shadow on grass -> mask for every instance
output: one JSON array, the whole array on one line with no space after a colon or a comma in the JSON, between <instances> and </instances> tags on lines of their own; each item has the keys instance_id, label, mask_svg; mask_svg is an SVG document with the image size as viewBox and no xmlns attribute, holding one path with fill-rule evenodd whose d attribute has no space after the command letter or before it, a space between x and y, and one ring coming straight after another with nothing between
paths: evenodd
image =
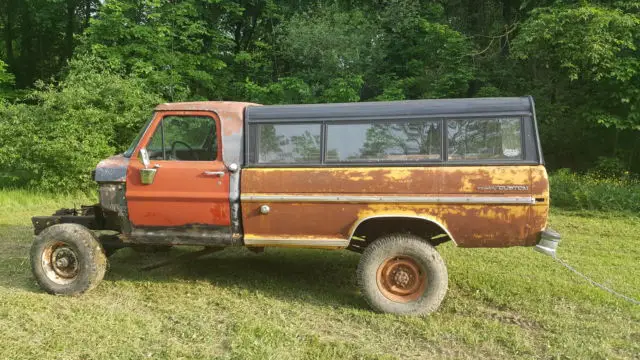
<instances>
[{"instance_id":1,"label":"shadow on grass","mask_svg":"<svg viewBox=\"0 0 640 360\"><path fill-rule=\"evenodd\" d=\"M218 253L187 261L179 261L178 256L200 249L189 247L175 247L168 253L140 254L130 249L122 249L109 259L110 266L105 277L105 281L151 282L207 281L216 286L241 291L258 292L268 296L289 301L301 301L318 305L359 308L366 308L366 304L357 291L356 278L356 271L359 255L346 251L311 250L299 249L267 249L265 253L255 254L244 248L230 248ZM33 237L32 229L28 226L0 225L0 287L31 292L41 292L30 271L29 251ZM174 258L177 262L154 270L142 271L142 267Z\"/></svg>"},{"instance_id":2,"label":"shadow on grass","mask_svg":"<svg viewBox=\"0 0 640 360\"><path fill-rule=\"evenodd\" d=\"M0 224L0 287L25 291L37 291L38 287L31 274L29 258L29 253L33 236L33 232L32 228L26 225L12 225Z\"/></svg>"},{"instance_id":3,"label":"shadow on grass","mask_svg":"<svg viewBox=\"0 0 640 360\"><path fill-rule=\"evenodd\" d=\"M218 253L185 262L177 262L157 269L146 271L140 270L143 266L170 259L175 259L180 255L189 253L193 249L176 247L168 253L148 254L139 254L129 249L124 249L114 255L110 260L110 268L105 280L176 282L181 280L194 281L207 281L216 286L244 291L257 292L268 296L285 300L298 300L319 305L358 308L366 308L366 304L357 291L356 278L356 271L359 255L345 251L310 250L294 249L267 249L265 253L255 254L243 248L230 248Z\"/></svg>"}]
</instances>

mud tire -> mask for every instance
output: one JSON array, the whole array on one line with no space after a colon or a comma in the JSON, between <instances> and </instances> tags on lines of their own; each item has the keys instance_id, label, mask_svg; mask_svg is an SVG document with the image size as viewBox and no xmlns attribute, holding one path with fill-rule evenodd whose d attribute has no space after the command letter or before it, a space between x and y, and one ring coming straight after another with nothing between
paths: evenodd
<instances>
[{"instance_id":1,"label":"mud tire","mask_svg":"<svg viewBox=\"0 0 640 360\"><path fill-rule=\"evenodd\" d=\"M30 253L32 272L41 288L50 294L72 296L80 295L96 287L103 279L107 266L107 260L102 246L90 230L78 224L57 224L43 230L35 239L31 247ZM52 250L62 248L68 253L72 253L75 266L73 271L75 275L68 277L62 277L54 270Z\"/></svg>"},{"instance_id":2,"label":"mud tire","mask_svg":"<svg viewBox=\"0 0 640 360\"><path fill-rule=\"evenodd\" d=\"M435 248L422 238L409 234L390 234L382 237L371 243L364 251L359 263L357 271L357 280L362 293L367 302L376 312L410 315L428 315L438 309L446 294L448 286L448 275L445 263ZM379 277L381 267L393 258L407 258L414 262L426 276L426 285L415 293L416 300L397 301L386 296L384 291L381 287Z\"/></svg>"}]
</instances>

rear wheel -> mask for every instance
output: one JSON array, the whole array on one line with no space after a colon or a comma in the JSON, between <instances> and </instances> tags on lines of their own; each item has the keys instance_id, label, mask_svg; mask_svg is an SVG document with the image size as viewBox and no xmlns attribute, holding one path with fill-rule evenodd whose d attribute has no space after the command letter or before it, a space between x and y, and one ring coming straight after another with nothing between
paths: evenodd
<instances>
[{"instance_id":1,"label":"rear wheel","mask_svg":"<svg viewBox=\"0 0 640 360\"><path fill-rule=\"evenodd\" d=\"M400 314L425 315L437 310L446 294L448 285L448 277L446 265L434 247L418 236L407 234L392 234L381 237L369 245L364 251L358 267L358 281L365 298L372 308L380 312Z\"/></svg>"},{"instance_id":2,"label":"rear wheel","mask_svg":"<svg viewBox=\"0 0 640 360\"><path fill-rule=\"evenodd\" d=\"M103 248L90 230L78 224L58 224L44 229L35 239L31 248L31 263L32 271L39 285L47 292L58 295L78 295L90 290L97 286L103 278L107 267L107 261Z\"/></svg>"}]
</instances>

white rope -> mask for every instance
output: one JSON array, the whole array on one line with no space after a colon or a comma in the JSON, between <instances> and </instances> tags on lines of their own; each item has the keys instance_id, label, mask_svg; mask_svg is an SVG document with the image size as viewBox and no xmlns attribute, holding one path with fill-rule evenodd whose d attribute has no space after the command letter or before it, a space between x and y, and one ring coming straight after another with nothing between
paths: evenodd
<instances>
[{"instance_id":1,"label":"white rope","mask_svg":"<svg viewBox=\"0 0 640 360\"><path fill-rule=\"evenodd\" d=\"M571 271L583 278L591 284L614 295L623 299L636 305L640 305L640 301L620 293L612 289L593 280L580 272L561 259L555 256L552 256L554 260L555 260Z\"/></svg>"}]
</instances>

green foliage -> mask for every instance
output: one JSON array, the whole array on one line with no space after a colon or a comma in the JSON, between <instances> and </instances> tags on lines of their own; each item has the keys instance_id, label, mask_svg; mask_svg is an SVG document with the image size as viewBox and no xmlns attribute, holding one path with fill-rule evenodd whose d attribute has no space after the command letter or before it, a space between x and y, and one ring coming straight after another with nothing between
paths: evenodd
<instances>
[{"instance_id":1,"label":"green foliage","mask_svg":"<svg viewBox=\"0 0 640 360\"><path fill-rule=\"evenodd\" d=\"M226 1L193 1L170 2L157 0L132 1L126 0L110 0L102 6L99 18L94 19L91 26L87 31L87 38L82 51L93 54L116 66L123 66L126 72L137 78L145 79L151 88L160 93L170 100L178 100L191 97L222 98L225 90L216 75L227 66L221 58L223 51L229 50L232 44L213 23L220 21L225 12Z\"/></svg>"},{"instance_id":2,"label":"green foliage","mask_svg":"<svg viewBox=\"0 0 640 360\"><path fill-rule=\"evenodd\" d=\"M79 35L89 26L89 21L100 5L101 0L3 0L0 4L0 57L8 64L9 68L16 78L16 84L18 88L32 87L37 79L46 80L56 75L65 64L67 60L71 58Z\"/></svg>"},{"instance_id":3,"label":"green foliage","mask_svg":"<svg viewBox=\"0 0 640 360\"><path fill-rule=\"evenodd\" d=\"M391 49L388 53L389 58L393 60L388 63L393 64L396 75L402 78L407 98L428 98L461 97L467 93L468 83L473 77L473 69L469 55L471 51L471 46L464 35L445 25L422 20L415 28L404 30L413 35L414 39L396 35L390 40ZM404 58L400 60L397 56Z\"/></svg>"},{"instance_id":4,"label":"green foliage","mask_svg":"<svg viewBox=\"0 0 640 360\"><path fill-rule=\"evenodd\" d=\"M2 86L11 85L14 83L15 79L14 75L7 71L7 64L0 60L0 90Z\"/></svg>"},{"instance_id":5,"label":"green foliage","mask_svg":"<svg viewBox=\"0 0 640 360\"><path fill-rule=\"evenodd\" d=\"M552 206L568 209L579 210L627 211L636 213L640 212L640 180L631 178L628 173L619 178L609 177L598 172L593 172L582 176L565 168L557 171L550 176L551 192L550 190Z\"/></svg>"},{"instance_id":6,"label":"green foliage","mask_svg":"<svg viewBox=\"0 0 640 360\"><path fill-rule=\"evenodd\" d=\"M123 151L150 113L153 105L161 101L160 97L146 92L142 82L137 79L119 76L94 58L80 58L71 62L69 74L65 80L57 85L41 86L29 96L29 104L12 104L0 109L0 141L3 145L0 149L0 168L7 169L0 181L4 185L35 187L43 189L68 191L91 186L90 172L100 160L114 153Z\"/></svg>"},{"instance_id":7,"label":"green foliage","mask_svg":"<svg viewBox=\"0 0 640 360\"><path fill-rule=\"evenodd\" d=\"M360 90L364 83L363 77L359 75L355 75L345 78L337 78L330 81L329 85L323 92L321 99L325 102L331 103L348 102L356 102L360 100Z\"/></svg>"},{"instance_id":8,"label":"green foliage","mask_svg":"<svg viewBox=\"0 0 640 360\"><path fill-rule=\"evenodd\" d=\"M523 24L519 36L514 40L513 55L519 59L531 62L530 66L540 70L536 75L556 88L555 93L559 92L570 107L572 112L591 122L621 129L629 129L640 130L640 51L637 46L640 42L640 17L617 10L594 6L583 6L574 8L555 7L536 10L531 17Z\"/></svg>"},{"instance_id":9,"label":"green foliage","mask_svg":"<svg viewBox=\"0 0 640 360\"><path fill-rule=\"evenodd\" d=\"M278 41L278 48L291 73L300 78L314 90L314 95L321 101L333 102L360 101L360 88L364 85L363 77L382 56L382 45L376 40L381 30L359 10L345 12L335 6L325 8L319 7L316 11L294 15L289 21L282 25L282 35Z\"/></svg>"},{"instance_id":10,"label":"green foliage","mask_svg":"<svg viewBox=\"0 0 640 360\"><path fill-rule=\"evenodd\" d=\"M14 75L7 71L7 66L4 62L0 60L0 109L3 105L4 100L5 102L5 98L12 90L13 84L15 83L15 79Z\"/></svg>"},{"instance_id":11,"label":"green foliage","mask_svg":"<svg viewBox=\"0 0 640 360\"><path fill-rule=\"evenodd\" d=\"M401 100L427 98L535 95L541 138L548 166L552 169L565 167L584 172L592 168L640 173L640 6L638 1L558 2L536 2L513 0L427 2L418 0L350 1L333 2L262 0L6 0L0 4L0 107L4 118L0 120L1 140L8 139L0 160L1 183L40 185L50 180L58 185L65 175L53 173L69 169L68 164L82 164L84 171L101 154L122 149L133 137L134 130L148 114L142 114L162 98L171 101L194 100L230 100L274 104ZM80 139L82 132L52 137L59 128L82 129L92 125L91 140ZM81 153L77 158L43 154L47 149L61 154L73 148ZM85 176L64 183L85 182ZM600 158L614 159L603 164Z\"/></svg>"},{"instance_id":12,"label":"green foliage","mask_svg":"<svg viewBox=\"0 0 640 360\"><path fill-rule=\"evenodd\" d=\"M600 177L605 176L603 177L610 178L621 179L625 178L629 176L628 165L626 164L620 159L616 157L610 157L600 156L593 167L589 171L590 173Z\"/></svg>"},{"instance_id":13,"label":"green foliage","mask_svg":"<svg viewBox=\"0 0 640 360\"><path fill-rule=\"evenodd\" d=\"M300 104L310 102L311 96L311 89L303 80L295 77L285 77L276 82L273 82L265 86L261 86L249 80L244 84L248 99L250 101L263 104Z\"/></svg>"}]
</instances>

